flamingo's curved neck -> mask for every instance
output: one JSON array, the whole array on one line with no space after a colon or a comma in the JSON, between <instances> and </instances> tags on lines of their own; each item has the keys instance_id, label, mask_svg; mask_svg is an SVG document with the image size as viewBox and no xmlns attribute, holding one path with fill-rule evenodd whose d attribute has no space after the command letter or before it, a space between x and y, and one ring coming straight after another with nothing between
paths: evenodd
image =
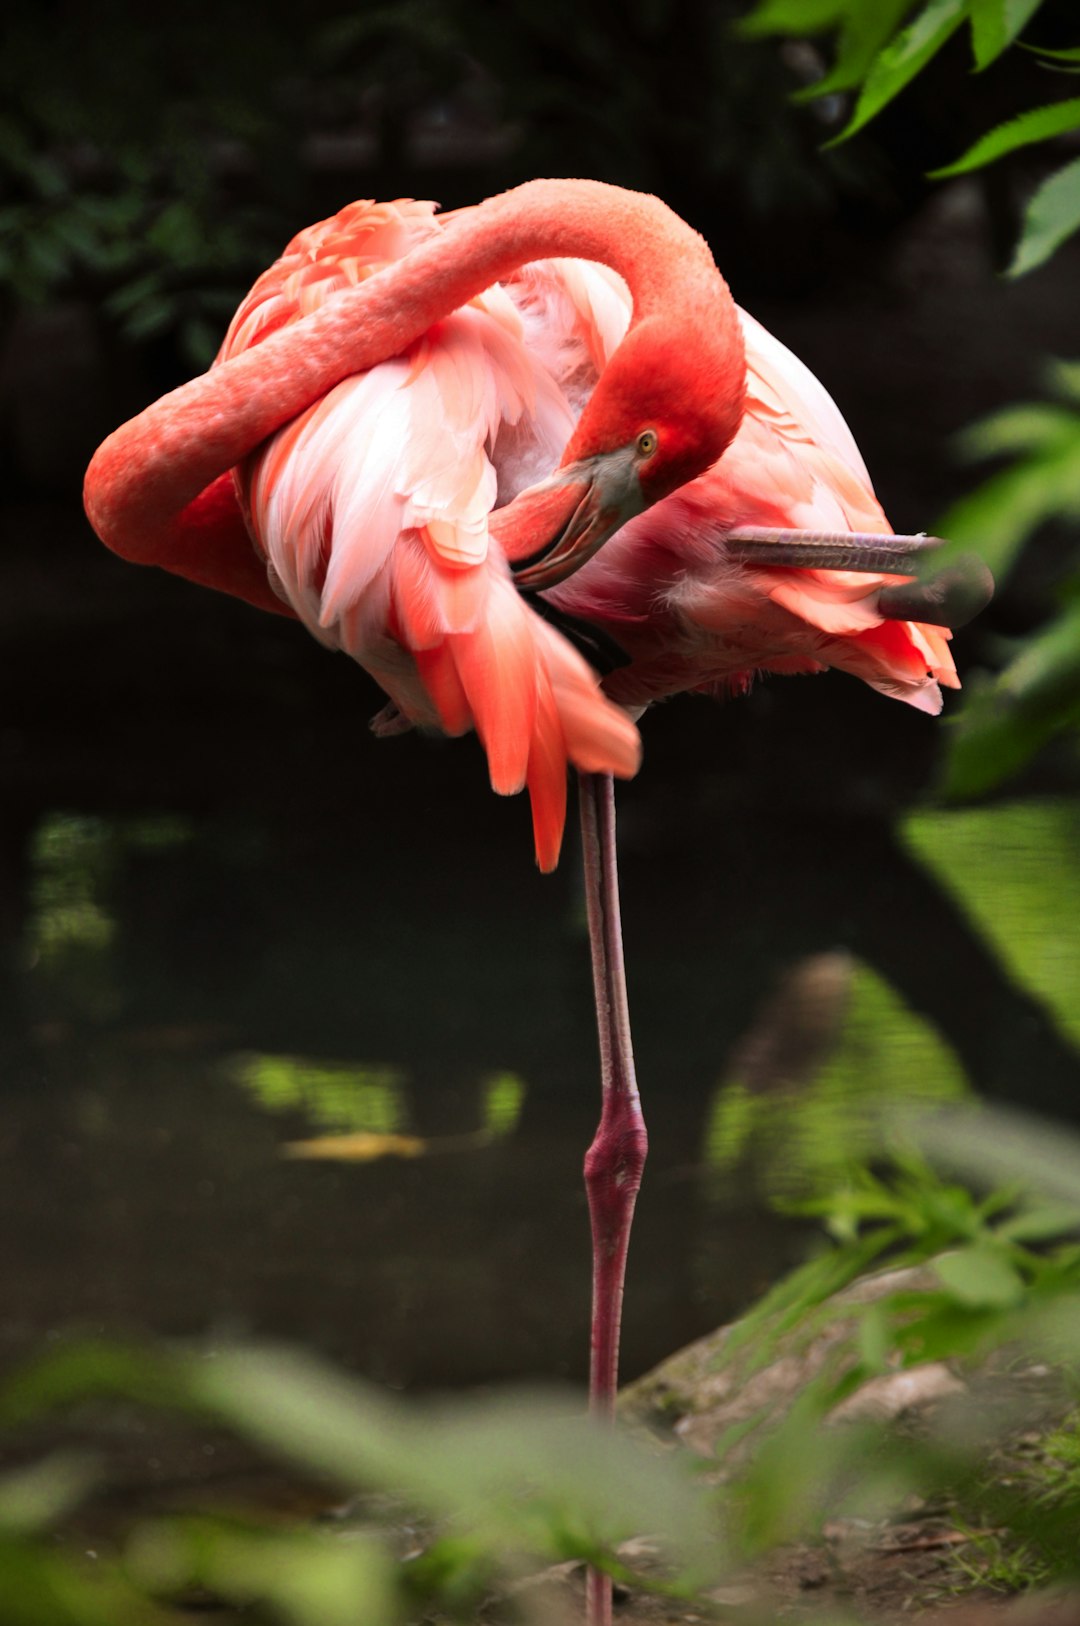
<instances>
[{"instance_id":1,"label":"flamingo's curved neck","mask_svg":"<svg viewBox=\"0 0 1080 1626\"><path fill-rule=\"evenodd\" d=\"M170 526L181 510L275 430L299 414L341 380L401 352L435 322L523 264L540 257L580 257L607 264L625 277L633 299L635 325L650 315L706 308L727 292L704 240L659 200L595 182L537 180L449 218L446 229L358 287L340 295L309 316L171 393L116 431L97 451L86 476L85 503L92 525L105 542L119 551L149 557L148 537Z\"/></svg>"}]
</instances>

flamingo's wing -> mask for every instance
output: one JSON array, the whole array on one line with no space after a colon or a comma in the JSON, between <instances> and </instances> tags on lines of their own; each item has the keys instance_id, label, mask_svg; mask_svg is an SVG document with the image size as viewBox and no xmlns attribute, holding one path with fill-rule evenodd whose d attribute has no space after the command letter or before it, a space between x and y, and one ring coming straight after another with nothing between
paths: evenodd
<instances>
[{"instance_id":1,"label":"flamingo's wing","mask_svg":"<svg viewBox=\"0 0 1080 1626\"><path fill-rule=\"evenodd\" d=\"M747 349L748 385L746 414L740 432L713 474L719 476L729 525L776 525L810 530L888 532L890 527L874 494L864 462L840 411L813 373L748 314L740 312ZM959 686L945 630L916 623L889 621L878 610L878 592L888 579L853 572L773 569L753 573L756 585L772 601L827 636L820 649L819 661L853 672L879 690L931 712L941 709L939 684Z\"/></svg>"},{"instance_id":2,"label":"flamingo's wing","mask_svg":"<svg viewBox=\"0 0 1080 1626\"><path fill-rule=\"evenodd\" d=\"M551 373L523 341L522 321L504 290L493 288L442 322L406 353L345 381L267 442L238 472L242 500L276 586L317 638L355 657L382 684L406 719L458 733L475 726L487 752L492 785L502 793L530 786L539 863L549 869L557 858L565 813L566 765L629 776L636 771L640 746L634 725L603 694L587 663L519 597L500 551L489 543L488 517L497 495L496 446L512 487L515 463L553 465L572 428L572 410ZM295 240L280 263L261 278L235 318L222 354L233 354L374 272L436 229L429 205L352 206L350 210Z\"/></svg>"}]
</instances>

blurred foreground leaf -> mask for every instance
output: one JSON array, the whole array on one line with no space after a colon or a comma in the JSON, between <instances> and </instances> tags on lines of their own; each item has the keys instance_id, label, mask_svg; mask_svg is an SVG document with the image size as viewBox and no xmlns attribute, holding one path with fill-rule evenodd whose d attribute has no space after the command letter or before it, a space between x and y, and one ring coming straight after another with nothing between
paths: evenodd
<instances>
[{"instance_id":1,"label":"blurred foreground leaf","mask_svg":"<svg viewBox=\"0 0 1080 1626\"><path fill-rule=\"evenodd\" d=\"M51 1527L83 1499L99 1476L94 1464L83 1455L60 1453L0 1476L0 1531L5 1535L33 1533Z\"/></svg>"},{"instance_id":2,"label":"blurred foreground leaf","mask_svg":"<svg viewBox=\"0 0 1080 1626\"><path fill-rule=\"evenodd\" d=\"M716 1541L690 1479L678 1462L657 1462L625 1438L594 1426L582 1417L580 1398L512 1393L406 1411L369 1388L344 1379L318 1361L295 1352L256 1349L226 1353L187 1368L194 1398L246 1436L351 1490L393 1490L432 1515L477 1531L488 1546L555 1557L598 1554L644 1529L660 1536L682 1563L701 1564Z\"/></svg>"},{"instance_id":3,"label":"blurred foreground leaf","mask_svg":"<svg viewBox=\"0 0 1080 1626\"><path fill-rule=\"evenodd\" d=\"M1022 147L1061 135L1080 126L1080 98L1074 98L1029 110L999 125L975 142L959 159L930 173L930 178L939 179L971 171L990 163Z\"/></svg>"},{"instance_id":4,"label":"blurred foreground leaf","mask_svg":"<svg viewBox=\"0 0 1080 1626\"><path fill-rule=\"evenodd\" d=\"M996 678L974 690L951 738L944 787L946 796L961 799L978 795L1018 772L1046 743L1065 730L1080 725L1080 601L1076 601L1027 642L1022 651Z\"/></svg>"},{"instance_id":5,"label":"blurred foreground leaf","mask_svg":"<svg viewBox=\"0 0 1080 1626\"><path fill-rule=\"evenodd\" d=\"M950 1111L903 1118L905 1132L914 1135L936 1160L963 1178L991 1187L1005 1183L1040 1200L1034 1212L1048 1222L1051 1214L1062 1228L1080 1229L1080 1134L1059 1124L1052 1125L1015 1110L997 1107L976 1111ZM1009 1234L1021 1236L1013 1221ZM1047 1208L1047 1202L1057 1205L1056 1210Z\"/></svg>"},{"instance_id":6,"label":"blurred foreground leaf","mask_svg":"<svg viewBox=\"0 0 1080 1626\"><path fill-rule=\"evenodd\" d=\"M948 1252L935 1263L935 1270L941 1281L960 1302L971 1307L996 1309L1010 1307L1019 1302L1023 1295L1023 1280L1015 1266L1001 1250L981 1243Z\"/></svg>"},{"instance_id":7,"label":"blurred foreground leaf","mask_svg":"<svg viewBox=\"0 0 1080 1626\"><path fill-rule=\"evenodd\" d=\"M398 1619L392 1561L386 1548L376 1540L315 1530L260 1530L209 1519L186 1518L146 1525L136 1531L128 1553L128 1569L153 1595L176 1595L195 1585L246 1610L266 1602L277 1617L296 1626L376 1626Z\"/></svg>"},{"instance_id":8,"label":"blurred foreground leaf","mask_svg":"<svg viewBox=\"0 0 1080 1626\"><path fill-rule=\"evenodd\" d=\"M254 1446L347 1494L390 1498L442 1531L408 1572L394 1570L385 1544L344 1525L333 1538L324 1528L271 1532L221 1520L158 1521L136 1533L131 1572L155 1595L200 1585L243 1606L263 1603L297 1626L333 1626L360 1618L369 1626L397 1621L402 1585L424 1596L457 1592L473 1607L483 1592L535 1565L580 1558L625 1572L614 1556L619 1544L647 1532L682 1587L714 1576L723 1556L716 1511L697 1486L685 1458L660 1457L623 1434L590 1423L579 1396L510 1393L409 1407L298 1352L266 1348L236 1349L199 1356L94 1345L67 1349L38 1362L0 1390L0 1424L39 1421L55 1409L106 1395L166 1406L225 1426ZM24 1481L37 1495L42 1521L51 1523L81 1486L46 1463Z\"/></svg>"},{"instance_id":9,"label":"blurred foreground leaf","mask_svg":"<svg viewBox=\"0 0 1080 1626\"><path fill-rule=\"evenodd\" d=\"M1007 275L1013 277L1023 275L1044 263L1068 237L1080 227L1080 157L1073 160L1043 182L1027 204L1021 237Z\"/></svg>"}]
</instances>

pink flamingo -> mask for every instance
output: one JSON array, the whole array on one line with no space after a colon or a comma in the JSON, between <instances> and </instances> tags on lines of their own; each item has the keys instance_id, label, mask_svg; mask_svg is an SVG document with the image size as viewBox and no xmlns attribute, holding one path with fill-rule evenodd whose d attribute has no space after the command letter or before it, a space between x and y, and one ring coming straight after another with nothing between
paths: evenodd
<instances>
[{"instance_id":1,"label":"pink flamingo","mask_svg":"<svg viewBox=\"0 0 1080 1626\"><path fill-rule=\"evenodd\" d=\"M375 677L391 699L372 725L383 735L417 724L480 735L496 792L530 791L539 867L553 869L564 832L567 764L579 770L587 900L602 1064L603 1115L585 1163L594 1257L590 1400L597 1415L613 1415L628 1232L648 1144L633 1070L619 922L612 778L636 773L641 747L630 713L683 688L723 694L745 688L755 671L810 672L836 666L930 713L941 709L939 684L957 685L943 627L986 595L948 577L920 588L904 573L929 539L891 536L850 433L823 387L787 350L735 306L704 242L658 200L583 181L538 181L446 217L426 203L356 204L298 235L246 296L212 370L153 405L103 443L86 474L86 512L113 550L300 619L323 644L345 650ZM610 1621L610 1586L590 1571L587 1614L594 1626Z\"/></svg>"}]
</instances>

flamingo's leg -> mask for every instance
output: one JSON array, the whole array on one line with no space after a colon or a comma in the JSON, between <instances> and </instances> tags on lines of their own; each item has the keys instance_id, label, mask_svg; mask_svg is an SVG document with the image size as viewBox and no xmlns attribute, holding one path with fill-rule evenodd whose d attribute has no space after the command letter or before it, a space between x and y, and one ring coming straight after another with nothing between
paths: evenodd
<instances>
[{"instance_id":1,"label":"flamingo's leg","mask_svg":"<svg viewBox=\"0 0 1080 1626\"><path fill-rule=\"evenodd\" d=\"M589 1408L594 1416L609 1422L614 1419L620 1326L626 1261L632 1217L647 1152L647 1137L635 1078L625 980L619 903L613 780L609 775L579 774L584 874L601 1063L602 1109L599 1127L585 1160L585 1177L593 1240L593 1282ZM591 1569L587 1578L587 1626L611 1626L611 1579Z\"/></svg>"}]
</instances>

